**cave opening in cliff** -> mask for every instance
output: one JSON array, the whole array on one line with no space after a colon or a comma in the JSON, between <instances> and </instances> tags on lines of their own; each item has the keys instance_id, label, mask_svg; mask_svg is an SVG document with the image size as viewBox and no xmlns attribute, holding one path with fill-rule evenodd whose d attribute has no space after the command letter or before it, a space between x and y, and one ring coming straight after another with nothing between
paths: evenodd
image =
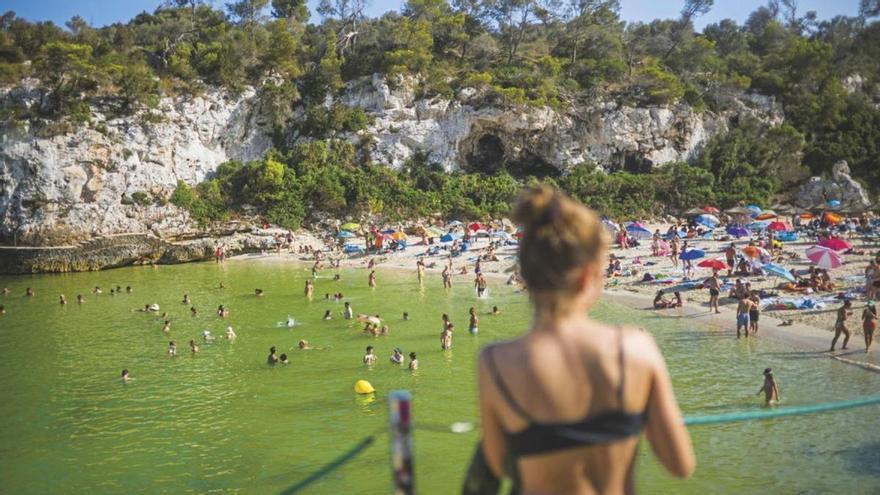
<instances>
[{"instance_id":1,"label":"cave opening in cliff","mask_svg":"<svg viewBox=\"0 0 880 495\"><path fill-rule=\"evenodd\" d=\"M538 177L560 177L560 170L535 154L525 150L518 158L507 164L507 171L514 177L519 178L523 178L531 176Z\"/></svg>"},{"instance_id":2,"label":"cave opening in cliff","mask_svg":"<svg viewBox=\"0 0 880 495\"><path fill-rule=\"evenodd\" d=\"M642 155L634 152L623 152L620 156L620 169L626 172L635 173L650 173L653 169L654 164L651 160L646 158Z\"/></svg>"},{"instance_id":3,"label":"cave opening in cliff","mask_svg":"<svg viewBox=\"0 0 880 495\"><path fill-rule=\"evenodd\" d=\"M490 134L486 134L478 139L474 148L467 158L467 164L469 171L491 174L503 170L505 163L505 154L504 145L501 139L497 136Z\"/></svg>"}]
</instances>

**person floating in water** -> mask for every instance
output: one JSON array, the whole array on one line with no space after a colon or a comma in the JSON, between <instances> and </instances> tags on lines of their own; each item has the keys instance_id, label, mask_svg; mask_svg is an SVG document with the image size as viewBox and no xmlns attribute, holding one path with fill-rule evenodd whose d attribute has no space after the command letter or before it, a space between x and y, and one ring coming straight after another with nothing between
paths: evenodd
<instances>
[{"instance_id":1,"label":"person floating in water","mask_svg":"<svg viewBox=\"0 0 880 495\"><path fill-rule=\"evenodd\" d=\"M276 347L272 346L269 351L269 354L267 358L267 364L272 365L276 364L277 363L279 359L277 355L276 354Z\"/></svg>"},{"instance_id":2,"label":"person floating in water","mask_svg":"<svg viewBox=\"0 0 880 495\"><path fill-rule=\"evenodd\" d=\"M491 313L492 316L500 314L500 310L499 310L498 306L493 306Z\"/></svg>"},{"instance_id":3,"label":"person floating in water","mask_svg":"<svg viewBox=\"0 0 880 495\"><path fill-rule=\"evenodd\" d=\"M234 331L232 326L227 326L225 333L225 336L227 340L235 340L237 336L235 332Z\"/></svg>"},{"instance_id":4,"label":"person floating in water","mask_svg":"<svg viewBox=\"0 0 880 495\"><path fill-rule=\"evenodd\" d=\"M475 335L478 333L479 320L474 307L469 307L469 320L468 329L470 334Z\"/></svg>"},{"instance_id":5,"label":"person floating in water","mask_svg":"<svg viewBox=\"0 0 880 495\"><path fill-rule=\"evenodd\" d=\"M281 364L289 364L288 358L287 354L283 353L280 355L279 362Z\"/></svg>"},{"instance_id":6,"label":"person floating in water","mask_svg":"<svg viewBox=\"0 0 880 495\"><path fill-rule=\"evenodd\" d=\"M198 311L196 307L194 306L193 305L190 309L191 314L194 318L195 317L198 315Z\"/></svg>"},{"instance_id":7,"label":"person floating in water","mask_svg":"<svg viewBox=\"0 0 880 495\"><path fill-rule=\"evenodd\" d=\"M417 370L418 368L418 361L415 352L411 352L409 355L410 360L408 365L408 369L411 370Z\"/></svg>"},{"instance_id":8,"label":"person floating in water","mask_svg":"<svg viewBox=\"0 0 880 495\"><path fill-rule=\"evenodd\" d=\"M77 300L77 304L81 305L85 300L81 294L78 294L76 298Z\"/></svg>"},{"instance_id":9,"label":"person floating in water","mask_svg":"<svg viewBox=\"0 0 880 495\"><path fill-rule=\"evenodd\" d=\"M97 295L99 295L103 293L103 291L101 287L97 286L95 286L93 290L93 293Z\"/></svg>"},{"instance_id":10,"label":"person floating in water","mask_svg":"<svg viewBox=\"0 0 880 495\"><path fill-rule=\"evenodd\" d=\"M7 296L10 292L9 288L7 287L3 287L2 291L2 295L5 296Z\"/></svg>"},{"instance_id":11,"label":"person floating in water","mask_svg":"<svg viewBox=\"0 0 880 495\"><path fill-rule=\"evenodd\" d=\"M164 320L163 326L162 329L163 332L168 333L170 330L170 320Z\"/></svg>"},{"instance_id":12,"label":"person floating in water","mask_svg":"<svg viewBox=\"0 0 880 495\"><path fill-rule=\"evenodd\" d=\"M255 296L260 297L262 297L264 294L263 290L258 288L257 288L254 290Z\"/></svg>"},{"instance_id":13,"label":"person floating in water","mask_svg":"<svg viewBox=\"0 0 880 495\"><path fill-rule=\"evenodd\" d=\"M300 340L298 343L298 349L301 350L308 350L312 349L309 346L308 341L304 340Z\"/></svg>"},{"instance_id":14,"label":"person floating in water","mask_svg":"<svg viewBox=\"0 0 880 495\"><path fill-rule=\"evenodd\" d=\"M851 336L851 333L846 324L847 320L852 313L851 309L852 305L851 301L847 300L837 312L837 317L834 328L835 334L832 341L830 351L834 351L837 342L842 333L844 335L844 339L842 349L847 349L847 344Z\"/></svg>"},{"instance_id":15,"label":"person floating in water","mask_svg":"<svg viewBox=\"0 0 880 495\"><path fill-rule=\"evenodd\" d=\"M59 301L60 305L66 305L67 303L65 296L62 293L59 297Z\"/></svg>"},{"instance_id":16,"label":"person floating in water","mask_svg":"<svg viewBox=\"0 0 880 495\"><path fill-rule=\"evenodd\" d=\"M35 294L34 290L30 287L28 287L27 286L25 295L28 297L33 297Z\"/></svg>"},{"instance_id":17,"label":"person floating in water","mask_svg":"<svg viewBox=\"0 0 880 495\"><path fill-rule=\"evenodd\" d=\"M765 395L765 403L768 405L779 401L779 391L772 372L771 368L766 368L763 373L764 377L764 381L762 386L756 395L760 395L763 391Z\"/></svg>"},{"instance_id":18,"label":"person floating in water","mask_svg":"<svg viewBox=\"0 0 880 495\"><path fill-rule=\"evenodd\" d=\"M407 312L403 312L402 317L402 318L404 321L408 321L409 319L409 313Z\"/></svg>"},{"instance_id":19,"label":"person floating in water","mask_svg":"<svg viewBox=\"0 0 880 495\"><path fill-rule=\"evenodd\" d=\"M323 320L328 321L328 320L332 320L332 316L331 311L330 309L327 309L323 317Z\"/></svg>"},{"instance_id":20,"label":"person floating in water","mask_svg":"<svg viewBox=\"0 0 880 495\"><path fill-rule=\"evenodd\" d=\"M192 354L195 354L199 352L199 348L195 341L191 339L189 345L190 343L190 346Z\"/></svg>"},{"instance_id":21,"label":"person floating in water","mask_svg":"<svg viewBox=\"0 0 880 495\"><path fill-rule=\"evenodd\" d=\"M191 300L188 294L184 294L183 298L181 302L184 304L188 305L191 304Z\"/></svg>"},{"instance_id":22,"label":"person floating in water","mask_svg":"<svg viewBox=\"0 0 880 495\"><path fill-rule=\"evenodd\" d=\"M126 289L126 293L132 294L131 293L133 292L133 288L131 286L127 286Z\"/></svg>"},{"instance_id":23,"label":"person floating in water","mask_svg":"<svg viewBox=\"0 0 880 495\"><path fill-rule=\"evenodd\" d=\"M129 376L129 372L127 369L123 369L121 373L121 380L124 384L125 383L134 379Z\"/></svg>"},{"instance_id":24,"label":"person floating in water","mask_svg":"<svg viewBox=\"0 0 880 495\"><path fill-rule=\"evenodd\" d=\"M390 358L390 362L393 364L403 364L404 358L403 354L400 348L395 348L392 353L391 357Z\"/></svg>"},{"instance_id":25,"label":"person floating in water","mask_svg":"<svg viewBox=\"0 0 880 495\"><path fill-rule=\"evenodd\" d=\"M202 334L204 343L209 343L214 341L214 337L213 336L209 330L203 330Z\"/></svg>"},{"instance_id":26,"label":"person floating in water","mask_svg":"<svg viewBox=\"0 0 880 495\"><path fill-rule=\"evenodd\" d=\"M447 350L451 349L452 345L452 340L454 325L450 322L444 329L441 333L440 340L442 350Z\"/></svg>"},{"instance_id":27,"label":"person floating in water","mask_svg":"<svg viewBox=\"0 0 880 495\"><path fill-rule=\"evenodd\" d=\"M1 305L0 306L0 315L5 315L6 313L6 311L5 306Z\"/></svg>"},{"instance_id":28,"label":"person floating in water","mask_svg":"<svg viewBox=\"0 0 880 495\"><path fill-rule=\"evenodd\" d=\"M366 347L366 352L363 358L363 363L369 365L375 364L376 357L374 353L374 349L371 345Z\"/></svg>"},{"instance_id":29,"label":"person floating in water","mask_svg":"<svg viewBox=\"0 0 880 495\"><path fill-rule=\"evenodd\" d=\"M176 356L177 354L177 349L176 344L174 341L170 341L168 345L167 354L170 356Z\"/></svg>"}]
</instances>

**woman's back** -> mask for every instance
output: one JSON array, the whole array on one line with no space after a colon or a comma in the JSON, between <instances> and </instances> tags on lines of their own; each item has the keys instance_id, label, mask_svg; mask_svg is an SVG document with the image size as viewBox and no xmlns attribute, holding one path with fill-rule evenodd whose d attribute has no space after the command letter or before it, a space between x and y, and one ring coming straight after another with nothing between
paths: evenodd
<instances>
[{"instance_id":1,"label":"woman's back","mask_svg":"<svg viewBox=\"0 0 880 495\"><path fill-rule=\"evenodd\" d=\"M522 338L487 348L480 357L480 397L497 417L507 452L516 459L516 473L524 493L617 493L632 492L631 470L655 374L662 361L651 338L641 331L605 326L581 320L559 328L537 328Z\"/></svg>"}]
</instances>

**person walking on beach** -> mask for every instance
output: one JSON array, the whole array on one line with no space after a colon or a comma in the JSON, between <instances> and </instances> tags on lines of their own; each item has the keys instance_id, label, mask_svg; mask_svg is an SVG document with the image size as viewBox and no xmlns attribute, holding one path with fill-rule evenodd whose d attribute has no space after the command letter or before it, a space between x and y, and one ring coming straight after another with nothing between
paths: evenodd
<instances>
[{"instance_id":1,"label":"person walking on beach","mask_svg":"<svg viewBox=\"0 0 880 495\"><path fill-rule=\"evenodd\" d=\"M724 250L727 265L728 267L728 277L731 276L736 265L736 250L735 245L732 241L729 246Z\"/></svg>"},{"instance_id":2,"label":"person walking on beach","mask_svg":"<svg viewBox=\"0 0 880 495\"><path fill-rule=\"evenodd\" d=\"M521 337L491 345L480 352L477 368L482 437L480 451L492 475L515 480L515 490L524 493L627 493L633 490L636 451L643 431L661 463L674 475L687 478L694 469L695 461L690 439L675 398L662 355L648 332L617 326L608 326L587 318L588 310L602 294L604 261L610 241L596 214L546 185L526 189L514 210L514 220L523 225L519 263L535 314L529 331Z\"/></svg>"},{"instance_id":3,"label":"person walking on beach","mask_svg":"<svg viewBox=\"0 0 880 495\"><path fill-rule=\"evenodd\" d=\"M714 309L715 314L720 313L718 306L718 302L720 293L720 284L717 271L713 271L712 276L706 281L706 285L709 289L710 297L709 303L710 313Z\"/></svg>"},{"instance_id":4,"label":"person walking on beach","mask_svg":"<svg viewBox=\"0 0 880 495\"><path fill-rule=\"evenodd\" d=\"M679 245L678 234L674 232L671 239L670 244L671 251L670 254L670 258L672 261L674 267L678 267Z\"/></svg>"},{"instance_id":5,"label":"person walking on beach","mask_svg":"<svg viewBox=\"0 0 880 495\"><path fill-rule=\"evenodd\" d=\"M852 301L848 300L837 310L837 317L834 328L835 334L831 344L830 351L834 351L837 342L841 334L844 334L844 339L842 349L847 349L847 344L851 336L851 332L846 325L846 321L852 313L851 309L852 305Z\"/></svg>"},{"instance_id":6,"label":"person walking on beach","mask_svg":"<svg viewBox=\"0 0 880 495\"><path fill-rule=\"evenodd\" d=\"M778 387L773 376L771 368L766 368L763 373L764 377L764 381L762 386L756 395L765 394L765 404L770 405L775 402L779 402L779 392Z\"/></svg>"},{"instance_id":7,"label":"person walking on beach","mask_svg":"<svg viewBox=\"0 0 880 495\"><path fill-rule=\"evenodd\" d=\"M863 326L863 331L865 342L865 353L868 353L872 344L873 336L877 328L877 310L874 301L869 300L862 314Z\"/></svg>"},{"instance_id":8,"label":"person walking on beach","mask_svg":"<svg viewBox=\"0 0 880 495\"><path fill-rule=\"evenodd\" d=\"M754 303L749 298L749 294L746 294L741 295L738 305L736 317L737 325L737 338L740 338L741 328L745 333L745 337L749 337L750 323L750 312Z\"/></svg>"},{"instance_id":9,"label":"person walking on beach","mask_svg":"<svg viewBox=\"0 0 880 495\"><path fill-rule=\"evenodd\" d=\"M751 331L753 336L757 334L758 330L758 326L760 314L760 304L761 304L759 295L757 291L751 291L749 299L753 304L749 311L749 316Z\"/></svg>"}]
</instances>

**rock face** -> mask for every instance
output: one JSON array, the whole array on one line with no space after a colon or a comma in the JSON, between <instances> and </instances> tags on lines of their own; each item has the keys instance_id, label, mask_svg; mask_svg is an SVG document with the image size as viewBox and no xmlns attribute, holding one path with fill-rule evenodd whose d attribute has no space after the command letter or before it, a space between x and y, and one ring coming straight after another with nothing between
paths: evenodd
<instances>
[{"instance_id":1,"label":"rock face","mask_svg":"<svg viewBox=\"0 0 880 495\"><path fill-rule=\"evenodd\" d=\"M202 181L222 163L231 159L248 160L260 157L271 145L269 134L258 122L254 93L253 89L234 98L216 91L188 99L163 99L157 113L162 120L155 123L144 122L142 117L107 119L99 112L95 112L93 125L85 126L71 133L44 138L25 125L3 130L0 144L0 239L35 244L63 243L96 235L123 232L175 233L190 228L187 214L172 205L164 203L180 179L191 184ZM20 89L5 95L31 105L37 94Z\"/></svg>"},{"instance_id":2,"label":"rock face","mask_svg":"<svg viewBox=\"0 0 880 495\"><path fill-rule=\"evenodd\" d=\"M235 96L214 90L197 97L163 99L157 112L162 121L147 123L143 116L110 119L95 108L93 123L63 134L45 137L25 124L0 131L0 242L34 245L59 245L113 233L150 233L166 238L194 228L186 213L165 202L180 179L192 185L205 179L223 162L233 159L244 161L258 158L273 144L254 89ZM440 98L417 99L412 81L403 80L392 89L382 77L350 82L340 101L365 108L374 121L365 132L374 135L373 159L396 168L418 152L448 170L509 171L514 174L558 173L580 162L592 161L604 169L646 170L670 161L689 160L707 138L726 129L731 116L754 115L771 125L783 120L771 99L743 96L732 99L731 110L721 114L695 112L687 106L635 108L602 101L561 112L546 108L516 108L493 106L481 91L465 87L453 101ZM0 107L12 102L29 106L39 104L39 93L29 85L0 91Z\"/></svg>"},{"instance_id":3,"label":"rock face","mask_svg":"<svg viewBox=\"0 0 880 495\"><path fill-rule=\"evenodd\" d=\"M867 208L871 203L868 195L862 186L850 176L850 170L845 160L840 160L833 165L831 179L825 180L818 177L812 177L809 182L803 185L797 195L796 204L803 208L810 208L834 200L840 201L840 206L842 210Z\"/></svg>"},{"instance_id":4,"label":"rock face","mask_svg":"<svg viewBox=\"0 0 880 495\"><path fill-rule=\"evenodd\" d=\"M611 102L597 102L588 106L577 106L566 112L556 112L549 108L505 108L483 105L486 95L472 88L462 89L455 100L438 98L416 99L412 82L404 80L392 90L383 78L373 76L372 80L350 83L343 99L347 105L363 107L375 120L367 131L375 137L374 159L396 168L416 153L425 153L431 162L439 163L448 171L463 169L491 171L506 168L515 173L529 173L531 168L562 171L576 164L590 161L607 170L622 169L643 170L669 162L689 160L706 139L727 129L730 117L754 116L772 125L782 123L782 116L772 99L756 96L744 96L731 100L732 109L722 114L697 113L685 105L643 108L621 106Z\"/></svg>"}]
</instances>

